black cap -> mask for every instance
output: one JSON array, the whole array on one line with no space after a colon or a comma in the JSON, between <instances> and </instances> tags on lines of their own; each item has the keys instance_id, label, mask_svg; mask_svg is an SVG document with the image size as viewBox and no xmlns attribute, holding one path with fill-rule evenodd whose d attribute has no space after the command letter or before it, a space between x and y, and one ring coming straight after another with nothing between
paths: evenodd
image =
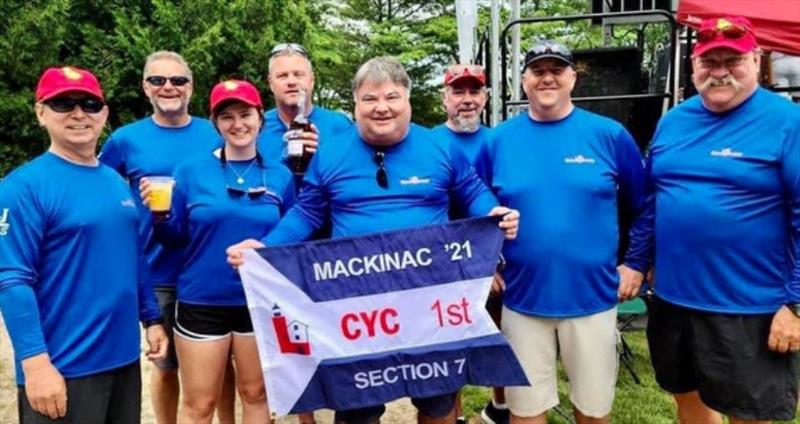
<instances>
[{"instance_id":1,"label":"black cap","mask_svg":"<svg viewBox=\"0 0 800 424\"><path fill-rule=\"evenodd\" d=\"M533 62L541 59L550 58L558 59L564 62L570 66L573 66L574 59L569 48L562 44L552 40L541 40L536 42L526 54L523 70L527 68Z\"/></svg>"}]
</instances>

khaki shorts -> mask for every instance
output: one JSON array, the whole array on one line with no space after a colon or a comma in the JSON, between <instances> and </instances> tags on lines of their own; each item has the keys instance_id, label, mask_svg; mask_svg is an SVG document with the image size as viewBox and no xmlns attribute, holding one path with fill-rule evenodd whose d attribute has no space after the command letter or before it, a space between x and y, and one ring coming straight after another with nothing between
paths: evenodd
<instances>
[{"instance_id":1,"label":"khaki shorts","mask_svg":"<svg viewBox=\"0 0 800 424\"><path fill-rule=\"evenodd\" d=\"M599 418L609 414L613 403L618 366L616 317L617 308L583 317L563 319L547 319L520 314L503 306L502 317L502 329L526 373L531 386L506 387L506 401L512 414L522 417L535 417L560 404L557 389L557 375L556 358L560 356L570 383L570 401L585 416Z\"/></svg>"}]
</instances>

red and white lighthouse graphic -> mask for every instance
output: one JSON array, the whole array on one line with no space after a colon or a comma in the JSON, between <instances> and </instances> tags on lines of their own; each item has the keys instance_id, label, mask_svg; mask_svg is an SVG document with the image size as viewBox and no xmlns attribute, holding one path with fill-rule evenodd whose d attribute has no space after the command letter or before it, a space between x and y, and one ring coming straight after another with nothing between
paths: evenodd
<instances>
[{"instance_id":1,"label":"red and white lighthouse graphic","mask_svg":"<svg viewBox=\"0 0 800 424\"><path fill-rule=\"evenodd\" d=\"M287 323L287 318L282 316L280 306L276 304L272 307L273 316L272 320L273 326L281 353L305 355L307 356L311 354L311 348L308 337L308 325L295 320Z\"/></svg>"}]
</instances>

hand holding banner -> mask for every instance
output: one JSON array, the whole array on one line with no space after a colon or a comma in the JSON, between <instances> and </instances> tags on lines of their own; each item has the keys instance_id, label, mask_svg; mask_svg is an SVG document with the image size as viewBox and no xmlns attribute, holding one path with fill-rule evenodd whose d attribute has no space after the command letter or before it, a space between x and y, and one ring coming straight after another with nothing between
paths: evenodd
<instances>
[{"instance_id":1,"label":"hand holding banner","mask_svg":"<svg viewBox=\"0 0 800 424\"><path fill-rule=\"evenodd\" d=\"M528 384L524 373L509 346L491 320L484 308L503 240L496 218L486 217L415 229L376 234L363 237L314 242L247 251L241 273L255 330L271 409L280 415L324 408L343 410L379 404L405 396L426 397L455 392L465 384L503 386Z\"/></svg>"}]
</instances>

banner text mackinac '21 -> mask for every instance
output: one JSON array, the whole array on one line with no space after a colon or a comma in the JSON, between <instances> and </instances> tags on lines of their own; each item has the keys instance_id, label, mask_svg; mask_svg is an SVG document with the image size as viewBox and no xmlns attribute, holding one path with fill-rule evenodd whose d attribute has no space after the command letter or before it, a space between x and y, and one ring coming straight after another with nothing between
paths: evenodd
<instances>
[{"instance_id":1,"label":"banner text mackinac '21","mask_svg":"<svg viewBox=\"0 0 800 424\"><path fill-rule=\"evenodd\" d=\"M528 385L527 380L509 345L489 317L485 306L503 240L496 218L487 217L453 222L442 225L383 233L360 237L289 245L246 252L245 264L240 270L256 334L271 409L280 415L326 408L345 410L384 403L404 396L425 397L454 392L466 384L489 386Z\"/></svg>"}]
</instances>

